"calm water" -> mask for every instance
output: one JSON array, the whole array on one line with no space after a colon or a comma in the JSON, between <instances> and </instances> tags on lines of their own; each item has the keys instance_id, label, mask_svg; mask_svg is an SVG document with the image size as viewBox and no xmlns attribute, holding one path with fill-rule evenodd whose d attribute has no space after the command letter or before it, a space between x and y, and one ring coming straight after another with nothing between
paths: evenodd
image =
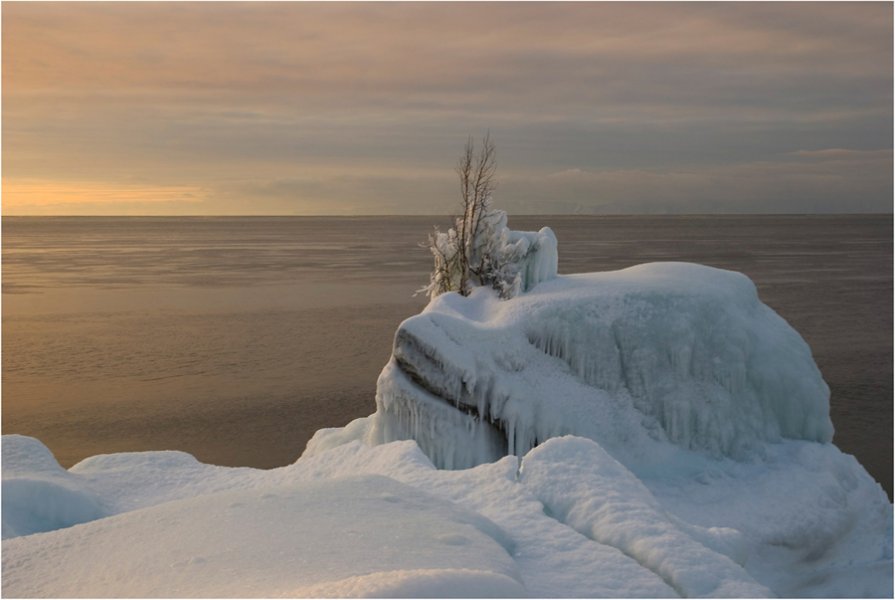
<instances>
[{"instance_id":1,"label":"calm water","mask_svg":"<svg viewBox=\"0 0 895 600\"><path fill-rule=\"evenodd\" d=\"M180 448L209 463L271 467L294 461L314 431L372 413L376 377L389 356L393 332L400 321L422 309L425 300L412 294L426 281L431 259L419 245L433 224L446 225L448 219L433 217L345 218L3 218L2 432L28 434L42 439L66 467L93 453ZM893 443L892 216L810 216L602 217L512 217L511 226L520 230L552 226L559 239L561 273L607 270L655 260L686 260L742 271L758 283L759 295L805 336L832 391L832 413L838 446L857 457L891 494Z\"/></svg>"}]
</instances>

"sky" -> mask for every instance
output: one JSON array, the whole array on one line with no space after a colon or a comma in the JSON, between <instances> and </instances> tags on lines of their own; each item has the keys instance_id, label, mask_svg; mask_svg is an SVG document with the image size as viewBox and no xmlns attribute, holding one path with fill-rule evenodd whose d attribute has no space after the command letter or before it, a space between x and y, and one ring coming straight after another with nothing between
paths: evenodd
<instances>
[{"instance_id":1,"label":"sky","mask_svg":"<svg viewBox=\"0 0 895 600\"><path fill-rule=\"evenodd\" d=\"M824 213L893 212L893 4L879 3L356 3L6 2L2 4L2 214L7 215L297 215L448 214L456 211L460 189L453 169L468 137L489 132L497 147L498 183L494 204L512 213Z\"/></svg>"}]
</instances>

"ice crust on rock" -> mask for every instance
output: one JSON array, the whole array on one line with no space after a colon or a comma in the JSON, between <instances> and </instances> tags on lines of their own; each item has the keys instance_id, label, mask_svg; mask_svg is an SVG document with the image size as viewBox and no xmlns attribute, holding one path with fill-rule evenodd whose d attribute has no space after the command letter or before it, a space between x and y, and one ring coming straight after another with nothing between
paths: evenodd
<instances>
[{"instance_id":1,"label":"ice crust on rock","mask_svg":"<svg viewBox=\"0 0 895 600\"><path fill-rule=\"evenodd\" d=\"M507 453L521 455L547 438L569 434L589 437L622 456L637 451L645 439L667 440L683 448L742 459L761 452L764 444L790 438L830 443L834 431L829 416L829 391L802 337L771 309L759 301L753 282L738 273L687 263L652 263L614 272L556 277L515 298L500 301L492 291L479 288L467 298L451 292L435 298L423 313L403 322L396 333L393 356L378 381L377 406L369 434L372 442L381 443L397 439L415 439L439 467L462 468L489 461Z\"/></svg>"}]
</instances>

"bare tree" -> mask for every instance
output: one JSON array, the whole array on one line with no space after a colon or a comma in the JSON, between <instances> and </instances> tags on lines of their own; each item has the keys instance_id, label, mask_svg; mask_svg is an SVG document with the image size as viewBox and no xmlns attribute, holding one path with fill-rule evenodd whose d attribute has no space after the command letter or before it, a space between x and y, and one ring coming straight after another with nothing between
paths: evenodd
<instances>
[{"instance_id":1,"label":"bare tree","mask_svg":"<svg viewBox=\"0 0 895 600\"><path fill-rule=\"evenodd\" d=\"M457 291L465 296L470 294L472 284L486 284L486 271L495 262L488 252L488 240L484 239L490 230L488 221L493 215L490 206L493 193L496 188L496 148L487 132L477 152L472 136L468 140L456 166L460 185L462 216L456 217L454 227L445 232L435 230L429 237L428 246L434 257L435 265L428 285L421 290L433 297L448 291Z\"/></svg>"},{"instance_id":2,"label":"bare tree","mask_svg":"<svg viewBox=\"0 0 895 600\"><path fill-rule=\"evenodd\" d=\"M469 137L463 153L458 162L456 170L460 180L461 200L463 208L463 216L459 231L459 239L462 250L460 254L460 273L459 292L464 296L469 294L469 283L470 275L481 277L482 257L478 255L476 243L482 227L482 219L489 207L493 192L496 187L495 175L496 171L496 149L488 131L483 139L480 151L476 154L473 139Z\"/></svg>"}]
</instances>

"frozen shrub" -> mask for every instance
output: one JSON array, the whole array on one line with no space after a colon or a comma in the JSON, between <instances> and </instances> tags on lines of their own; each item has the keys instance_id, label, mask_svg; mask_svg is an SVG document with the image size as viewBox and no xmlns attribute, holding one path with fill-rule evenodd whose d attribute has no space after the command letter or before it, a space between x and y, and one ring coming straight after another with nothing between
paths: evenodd
<instances>
[{"instance_id":1,"label":"frozen shrub","mask_svg":"<svg viewBox=\"0 0 895 600\"><path fill-rule=\"evenodd\" d=\"M420 290L433 298L445 292L456 291L465 296L476 286L489 286L497 290L502 298L509 298L532 287L539 281L556 276L556 239L551 230L545 228L536 233L514 232L507 227L507 214L492 207L492 195L495 188L496 154L490 136L486 134L478 154L470 137L456 169L460 180L463 215L455 218L454 226L446 232L435 230L429 237L427 246L433 254L434 265L429 284Z\"/></svg>"}]
</instances>

